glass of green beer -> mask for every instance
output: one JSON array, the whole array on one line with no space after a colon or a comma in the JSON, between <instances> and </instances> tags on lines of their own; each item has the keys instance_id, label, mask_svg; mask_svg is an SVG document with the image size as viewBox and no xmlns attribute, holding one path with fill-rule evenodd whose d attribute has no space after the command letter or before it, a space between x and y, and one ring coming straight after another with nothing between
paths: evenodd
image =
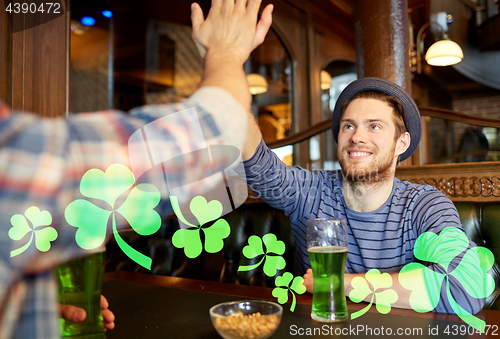
<instances>
[{"instance_id":1,"label":"glass of green beer","mask_svg":"<svg viewBox=\"0 0 500 339\"><path fill-rule=\"evenodd\" d=\"M76 323L65 319L61 319L62 331L63 338L80 339L98 339L105 338L101 304L100 300L101 296L101 290L104 267L105 252L98 252L87 256L70 261L57 267L56 272L59 296L59 302L63 305L71 305L83 308L86 312L86 318L84 322L80 323Z\"/></svg>"},{"instance_id":2,"label":"glass of green beer","mask_svg":"<svg viewBox=\"0 0 500 339\"><path fill-rule=\"evenodd\" d=\"M344 320L348 318L348 314L344 288L344 273L347 255L348 239L346 224L345 219L335 218L318 218L308 220L307 227L307 242L308 254L313 274L314 285L311 318L320 322L335 322Z\"/></svg>"}]
</instances>

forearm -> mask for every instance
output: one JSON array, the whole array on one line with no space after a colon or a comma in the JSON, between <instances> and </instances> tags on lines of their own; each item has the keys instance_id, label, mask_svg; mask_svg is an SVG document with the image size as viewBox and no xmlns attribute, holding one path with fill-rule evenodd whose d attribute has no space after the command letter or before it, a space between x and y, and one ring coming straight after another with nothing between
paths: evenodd
<instances>
[{"instance_id":1,"label":"forearm","mask_svg":"<svg viewBox=\"0 0 500 339\"><path fill-rule=\"evenodd\" d=\"M205 58L204 72L200 87L209 86L213 86L221 88L227 91L248 111L250 111L251 95L249 91L245 73L243 69L243 65L239 62L237 58L223 53L209 51Z\"/></svg>"},{"instance_id":2,"label":"forearm","mask_svg":"<svg viewBox=\"0 0 500 339\"><path fill-rule=\"evenodd\" d=\"M417 308L422 309L428 309L429 301L427 294L423 293L419 294L419 305L410 305L410 298L412 291L406 289L400 284L399 279L400 273L383 273L383 275L376 276L376 281L370 280L371 288L375 288L375 296L374 298L374 293L369 293L362 301L368 302L372 301L373 296L373 303L383 303L387 304L387 300L384 300L383 296L377 299L377 293L382 292L385 290L391 289L397 293L397 300L393 303L391 303L391 307L407 309ZM352 283L354 278L366 280L364 273L356 274L345 273L344 285L346 297L349 297L354 288ZM425 287L421 270L416 270L404 273L409 280L414 280L416 284L421 284ZM384 285L384 288L376 288L379 285Z\"/></svg>"},{"instance_id":3,"label":"forearm","mask_svg":"<svg viewBox=\"0 0 500 339\"><path fill-rule=\"evenodd\" d=\"M357 300L362 294L362 301L369 302L387 304L397 308L412 309L422 312L432 310L426 289L421 268L401 273L392 273L372 274L368 273L369 279L365 273L352 274L350 273L344 273L344 284L345 296L353 300ZM421 288L417 298L411 298L411 291L404 288L400 283L401 274L406 281L411 281L416 286L420 286ZM303 277L307 292L313 293L314 285L312 271L310 268ZM397 295L397 300L388 300L387 294L380 293L389 290L393 290ZM354 294L352 290L357 290Z\"/></svg>"},{"instance_id":4,"label":"forearm","mask_svg":"<svg viewBox=\"0 0 500 339\"><path fill-rule=\"evenodd\" d=\"M235 58L228 56L209 52L205 59L205 72L200 87L207 86L213 86L221 88L227 91L243 106L247 113L248 123L248 129L247 140L242 150L243 161L249 159L254 153L261 139L261 133L253 115L250 110L251 96L245 74L242 67ZM226 127L232 128L230 125Z\"/></svg>"},{"instance_id":5,"label":"forearm","mask_svg":"<svg viewBox=\"0 0 500 339\"><path fill-rule=\"evenodd\" d=\"M261 132L255 119L252 113L248 111L249 116L248 117L248 129L247 140L244 147L242 151L242 156L243 160L247 160L251 158L254 154L262 138Z\"/></svg>"},{"instance_id":6,"label":"forearm","mask_svg":"<svg viewBox=\"0 0 500 339\"><path fill-rule=\"evenodd\" d=\"M404 289L399 282L397 275L399 273L385 273L383 276L381 275L374 279L370 279L371 286L368 286L372 293L367 293L362 300L366 302L381 303L387 304L387 300L384 300L383 295L377 299L377 293L390 289L394 290L398 296L395 302L390 303L392 307L408 309L412 308L410 304L410 299L411 291ZM344 285L345 295L348 299L351 293L351 300L357 300L351 292L356 288L359 291L363 282L362 280L366 280L364 273L356 274L344 273ZM314 285L312 271L308 270L304 277L304 284L308 293L313 293ZM424 303L427 298L426 294L421 296ZM387 287L387 281L392 281L392 284ZM384 288L376 288L380 285L384 285ZM353 279L358 279L354 283L353 287ZM376 291L372 291L374 287ZM413 278L418 279L418 276Z\"/></svg>"}]
</instances>

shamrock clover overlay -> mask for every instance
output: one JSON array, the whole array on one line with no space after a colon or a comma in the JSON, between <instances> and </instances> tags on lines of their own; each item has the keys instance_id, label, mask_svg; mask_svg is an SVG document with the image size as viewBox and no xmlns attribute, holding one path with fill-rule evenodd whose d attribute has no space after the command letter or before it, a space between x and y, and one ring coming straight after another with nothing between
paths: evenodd
<instances>
[{"instance_id":1,"label":"shamrock clover overlay","mask_svg":"<svg viewBox=\"0 0 500 339\"><path fill-rule=\"evenodd\" d=\"M25 211L24 215L18 214L13 215L11 219L12 228L9 230L8 234L11 239L17 241L21 239L31 232L31 236L28 242L23 246L15 250L11 251L10 256L13 257L22 253L29 248L34 238L36 247L40 252L45 252L49 250L51 246L51 241L54 241L58 237L58 233L54 228L49 226L52 222L52 215L47 211L41 211L37 206L32 206ZM32 227L27 222L31 222Z\"/></svg>"},{"instance_id":2,"label":"shamrock clover overlay","mask_svg":"<svg viewBox=\"0 0 500 339\"><path fill-rule=\"evenodd\" d=\"M376 307L377 311L383 314L387 314L391 309L391 305L397 301L398 297L397 293L393 289L387 289L393 285L392 278L388 273L382 273L382 275L378 269L370 269L365 275L366 280L360 276L353 278L351 283L353 290L349 293L349 297L353 302L358 303L364 300L367 296L371 294L370 304L361 310L351 314L351 319L355 319L366 313L371 307L375 299L376 303ZM373 287L373 291L368 285L367 280Z\"/></svg>"},{"instance_id":3,"label":"shamrock clover overlay","mask_svg":"<svg viewBox=\"0 0 500 339\"><path fill-rule=\"evenodd\" d=\"M414 262L407 265L400 271L399 279L402 286L412 291L410 298L410 304L416 312L428 312L435 308L439 302L441 287L446 280L447 299L455 313L468 324L480 330L485 328L485 322L472 315L461 307L453 298L450 287L450 281L452 277L459 282L468 294L475 298L485 298L494 291L495 284L492 276L487 273L492 267L494 262L493 254L487 249L482 247L469 248L454 270L450 264L456 257L468 248L469 241L466 235L457 228L450 227L445 229L438 235L432 232L426 232L419 236L414 246L414 255L418 260L439 264L446 273L441 273L433 270L422 264ZM423 277L424 284L415 283L415 279L404 274L416 270L421 270ZM419 300L422 294L428 295L429 301L425 306Z\"/></svg>"},{"instance_id":4,"label":"shamrock clover overlay","mask_svg":"<svg viewBox=\"0 0 500 339\"><path fill-rule=\"evenodd\" d=\"M242 251L244 256L250 260L259 256L263 256L259 262L255 264L246 266L240 266L237 271L249 271L257 268L264 262L263 272L268 276L272 277L276 275L277 271L285 268L286 264L285 260L281 256L285 251L285 245L283 241L277 239L276 235L269 233L261 238L255 235L249 237L248 241L248 245L244 247ZM291 273L287 272L275 279L275 284L277 287L273 289L272 295L277 298L279 303L284 305L288 300L288 291L292 292L292 302L290 310L293 312L296 305L296 300L294 292L300 294L305 293L306 289L303 283L303 277L294 277ZM289 287L290 283L293 279L292 285ZM264 252L263 243L266 249Z\"/></svg>"},{"instance_id":5,"label":"shamrock clover overlay","mask_svg":"<svg viewBox=\"0 0 500 339\"><path fill-rule=\"evenodd\" d=\"M238 271L247 271L252 270L261 265L261 263L265 261L263 270L266 275L270 277L275 276L277 270L283 269L286 265L285 261L281 256L285 251L285 245L283 241L277 239L276 235L270 233L265 235L261 238L255 235L249 237L248 241L249 245L245 246L242 251L243 254L246 258L251 259L263 255L262 259L257 263L253 265L243 266L238 267ZM265 244L266 251L264 253L263 244Z\"/></svg>"},{"instance_id":6,"label":"shamrock clover overlay","mask_svg":"<svg viewBox=\"0 0 500 339\"><path fill-rule=\"evenodd\" d=\"M193 198L190 204L190 209L192 213L196 218L200 224L199 226L193 225L186 220L183 215L179 206L177 197L170 196L171 204L174 212L181 222L190 227L186 229L180 229L175 232L172 239L173 245L178 248L184 248L185 255L189 258L195 258L201 254L203 247L201 240L201 229L204 233L205 239L205 250L209 253L216 253L222 249L224 245L223 239L227 238L230 233L230 227L226 220L222 219L217 220L214 224L208 227L202 227L207 223L222 217L223 208L222 204L216 200L212 200L209 204L203 196L197 196Z\"/></svg>"},{"instance_id":7,"label":"shamrock clover overlay","mask_svg":"<svg viewBox=\"0 0 500 339\"><path fill-rule=\"evenodd\" d=\"M100 208L88 200L78 199L70 203L65 211L65 218L70 225L78 228L75 239L80 247L87 250L94 249L102 245L105 239L108 222L111 216L114 236L119 246L127 256L145 268L151 269L152 259L134 249L123 240L117 230L116 221L117 214L123 216L128 222L134 231L141 235L149 235L157 232L161 225L161 218L154 209L160 201L160 193L157 188L150 184L143 184L135 185L135 178L130 169L121 164L113 164L104 172L98 169L91 169L83 175L80 185L80 193L87 198L101 200L108 204L106 209ZM118 198L128 191L128 194L124 202L118 207Z\"/></svg>"},{"instance_id":8,"label":"shamrock clover overlay","mask_svg":"<svg viewBox=\"0 0 500 339\"><path fill-rule=\"evenodd\" d=\"M306 288L303 284L303 277L293 277L292 273L286 271L283 275L276 278L275 283L277 287L273 289L272 294L274 297L278 298L278 303L283 304L288 301L288 292L290 291L292 295L292 302L290 310L292 312L294 312L296 304L296 300L295 293L302 294L306 292Z\"/></svg>"}]
</instances>

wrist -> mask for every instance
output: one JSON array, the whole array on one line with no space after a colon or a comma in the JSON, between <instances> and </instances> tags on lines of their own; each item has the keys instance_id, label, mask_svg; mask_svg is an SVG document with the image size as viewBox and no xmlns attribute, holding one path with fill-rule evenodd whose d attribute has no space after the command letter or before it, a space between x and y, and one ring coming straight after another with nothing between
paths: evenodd
<instances>
[{"instance_id":1,"label":"wrist","mask_svg":"<svg viewBox=\"0 0 500 339\"><path fill-rule=\"evenodd\" d=\"M205 66L214 65L219 65L228 64L235 67L241 67L242 69L244 63L248 57L244 59L241 55L241 53L233 50L225 49L227 50L221 49L215 50L207 50L207 53L205 57Z\"/></svg>"},{"instance_id":2,"label":"wrist","mask_svg":"<svg viewBox=\"0 0 500 339\"><path fill-rule=\"evenodd\" d=\"M344 273L344 290L346 298L352 290L353 289L351 284L353 277L354 279L354 274L346 273Z\"/></svg>"}]
</instances>

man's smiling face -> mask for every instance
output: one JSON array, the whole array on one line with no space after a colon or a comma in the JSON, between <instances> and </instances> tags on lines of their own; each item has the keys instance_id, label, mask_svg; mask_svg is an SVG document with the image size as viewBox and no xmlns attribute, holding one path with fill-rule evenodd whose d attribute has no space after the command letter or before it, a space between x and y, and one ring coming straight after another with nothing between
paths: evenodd
<instances>
[{"instance_id":1,"label":"man's smiling face","mask_svg":"<svg viewBox=\"0 0 500 339\"><path fill-rule=\"evenodd\" d=\"M395 133L396 129L393 119L393 108L386 102L376 99L359 98L350 102L341 118L338 139L338 157L343 173L347 180L354 182L375 182L384 181L393 177L398 155L396 149Z\"/></svg>"}]
</instances>

